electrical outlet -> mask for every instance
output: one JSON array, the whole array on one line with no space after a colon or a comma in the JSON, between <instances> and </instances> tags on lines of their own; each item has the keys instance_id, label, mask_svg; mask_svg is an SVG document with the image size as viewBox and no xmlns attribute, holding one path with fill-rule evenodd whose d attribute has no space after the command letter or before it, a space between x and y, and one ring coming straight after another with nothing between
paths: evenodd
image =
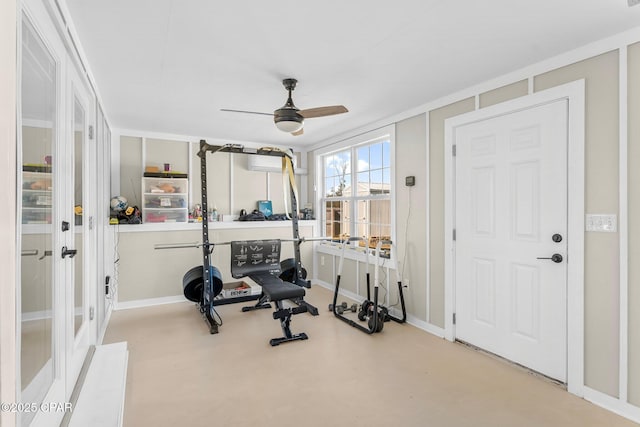
<instances>
[{"instance_id":1,"label":"electrical outlet","mask_svg":"<svg viewBox=\"0 0 640 427\"><path fill-rule=\"evenodd\" d=\"M326 257L322 256L320 258L320 265L323 266L325 265L325 258Z\"/></svg>"}]
</instances>

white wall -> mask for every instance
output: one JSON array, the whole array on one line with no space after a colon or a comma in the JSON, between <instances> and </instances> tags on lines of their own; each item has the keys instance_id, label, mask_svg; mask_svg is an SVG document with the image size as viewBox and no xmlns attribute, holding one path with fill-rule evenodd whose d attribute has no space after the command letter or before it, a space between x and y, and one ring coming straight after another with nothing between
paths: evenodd
<instances>
[{"instance_id":1,"label":"white wall","mask_svg":"<svg viewBox=\"0 0 640 427\"><path fill-rule=\"evenodd\" d=\"M419 214L418 222L429 223L426 232L409 235L409 244L418 246L427 239L427 279L422 281L413 278L411 287L423 286L428 296L426 303L421 297L414 303L423 307L411 307L408 312L421 319L426 308L427 329L437 333L444 325L444 242L451 237L444 235L443 189L447 179L444 175L444 156L452 154L444 152L444 121L448 118L467 112L581 79L585 80L585 210L587 214L615 214L620 219L616 233L585 232L585 302L584 395L587 399L636 421L640 421L640 358L640 326L638 322L640 283L640 271L632 255L640 252L640 238L638 220L640 192L634 160L640 145L637 116L640 94L637 77L640 61L640 28L633 30L544 61L386 119L317 144L322 149L373 129L395 123L399 125L412 117L423 114L427 115L428 178L427 209ZM408 153L397 153L396 166L406 164ZM400 228L404 217L397 215L396 226ZM325 276L322 268L318 268L318 277ZM397 142L401 148L402 141L398 135Z\"/></svg>"}]
</instances>

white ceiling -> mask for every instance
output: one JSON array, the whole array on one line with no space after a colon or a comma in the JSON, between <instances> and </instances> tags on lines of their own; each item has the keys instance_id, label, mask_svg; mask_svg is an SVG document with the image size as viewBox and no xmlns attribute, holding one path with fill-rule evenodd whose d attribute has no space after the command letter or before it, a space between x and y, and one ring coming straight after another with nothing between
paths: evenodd
<instances>
[{"instance_id":1,"label":"white ceiling","mask_svg":"<svg viewBox=\"0 0 640 427\"><path fill-rule=\"evenodd\" d=\"M627 0L392 0L272 0L65 0L113 127L117 128L294 146L306 146L382 119L544 59L640 25L640 7L628 7ZM277 130L269 116L222 112L221 108L271 112L284 104L287 96L280 80L292 76L300 81L292 97L300 109L343 103L350 111L343 115L305 120L305 135L295 137Z\"/></svg>"}]
</instances>

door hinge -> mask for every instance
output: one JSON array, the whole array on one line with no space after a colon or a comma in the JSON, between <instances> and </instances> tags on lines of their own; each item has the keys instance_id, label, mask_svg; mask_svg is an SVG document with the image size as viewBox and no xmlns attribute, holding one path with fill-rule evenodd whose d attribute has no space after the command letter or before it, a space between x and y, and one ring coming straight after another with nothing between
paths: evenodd
<instances>
[{"instance_id":1,"label":"door hinge","mask_svg":"<svg viewBox=\"0 0 640 427\"><path fill-rule=\"evenodd\" d=\"M94 307L90 307L89 312L89 320L93 320L95 315L95 311Z\"/></svg>"},{"instance_id":2,"label":"door hinge","mask_svg":"<svg viewBox=\"0 0 640 427\"><path fill-rule=\"evenodd\" d=\"M94 225L94 217L92 216L89 217L89 222L88 227L89 225L89 230L92 230Z\"/></svg>"},{"instance_id":3,"label":"door hinge","mask_svg":"<svg viewBox=\"0 0 640 427\"><path fill-rule=\"evenodd\" d=\"M453 313L453 323L455 326L456 322L456 313Z\"/></svg>"},{"instance_id":4,"label":"door hinge","mask_svg":"<svg viewBox=\"0 0 640 427\"><path fill-rule=\"evenodd\" d=\"M457 151L456 150L457 145L453 144L455 145L452 145L452 155L455 156L456 156Z\"/></svg>"},{"instance_id":5,"label":"door hinge","mask_svg":"<svg viewBox=\"0 0 640 427\"><path fill-rule=\"evenodd\" d=\"M454 241L456 241L456 229L453 229L452 232L452 236Z\"/></svg>"},{"instance_id":6,"label":"door hinge","mask_svg":"<svg viewBox=\"0 0 640 427\"><path fill-rule=\"evenodd\" d=\"M88 133L89 139L93 139L94 137L94 129L92 125L89 125L88 129Z\"/></svg>"}]
</instances>

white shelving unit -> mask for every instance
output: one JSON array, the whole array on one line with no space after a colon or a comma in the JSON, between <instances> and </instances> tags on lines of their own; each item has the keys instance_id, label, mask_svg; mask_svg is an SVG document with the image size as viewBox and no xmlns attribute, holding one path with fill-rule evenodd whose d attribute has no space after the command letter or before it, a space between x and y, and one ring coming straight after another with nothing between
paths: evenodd
<instances>
[{"instance_id":1,"label":"white shelving unit","mask_svg":"<svg viewBox=\"0 0 640 427\"><path fill-rule=\"evenodd\" d=\"M37 172L23 171L22 206L23 213L22 218L23 224L51 224L51 220L53 196L52 189L52 174L49 172Z\"/></svg>"},{"instance_id":2,"label":"white shelving unit","mask_svg":"<svg viewBox=\"0 0 640 427\"><path fill-rule=\"evenodd\" d=\"M143 197L142 208L143 223L163 223L188 222L188 178L172 178L142 177L142 193Z\"/></svg>"}]
</instances>

